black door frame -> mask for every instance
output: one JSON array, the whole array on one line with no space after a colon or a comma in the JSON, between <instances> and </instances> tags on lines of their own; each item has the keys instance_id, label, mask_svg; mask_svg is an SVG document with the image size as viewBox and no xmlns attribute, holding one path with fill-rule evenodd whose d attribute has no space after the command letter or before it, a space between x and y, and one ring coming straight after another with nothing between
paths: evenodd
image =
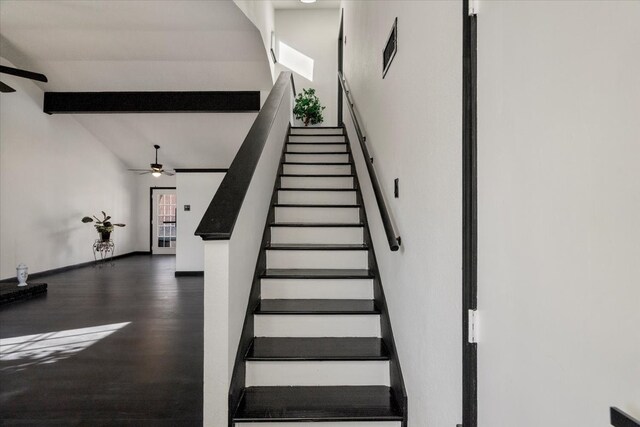
<instances>
[{"instance_id":1,"label":"black door frame","mask_svg":"<svg viewBox=\"0 0 640 427\"><path fill-rule=\"evenodd\" d=\"M152 256L153 254L153 198L153 194L154 190L177 190L177 187L150 187L149 196L150 194L149 204L150 208L149 213L149 251Z\"/></svg>"},{"instance_id":2,"label":"black door frame","mask_svg":"<svg viewBox=\"0 0 640 427\"><path fill-rule=\"evenodd\" d=\"M469 310L477 310L477 16L469 13L469 0L463 0L463 120L462 162L463 196L462 277L462 379L463 427L477 427L477 343L469 343Z\"/></svg>"},{"instance_id":3,"label":"black door frame","mask_svg":"<svg viewBox=\"0 0 640 427\"><path fill-rule=\"evenodd\" d=\"M344 24L343 20L344 14L344 9L341 9L338 43L338 70L342 75L343 71L343 57L344 51L343 52L344 41ZM338 86L337 121L338 126L343 126L343 93L341 85L339 81L337 82ZM336 76L338 79L340 78Z\"/></svg>"}]
</instances>

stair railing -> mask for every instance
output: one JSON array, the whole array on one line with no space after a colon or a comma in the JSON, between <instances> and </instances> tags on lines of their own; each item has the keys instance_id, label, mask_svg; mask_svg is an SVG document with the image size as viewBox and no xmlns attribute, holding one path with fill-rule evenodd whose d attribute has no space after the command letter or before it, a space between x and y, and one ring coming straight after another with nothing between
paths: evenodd
<instances>
[{"instance_id":1,"label":"stair railing","mask_svg":"<svg viewBox=\"0 0 640 427\"><path fill-rule=\"evenodd\" d=\"M230 239L244 200L276 116L285 92L290 86L295 97L295 87L292 72L282 72L276 82L230 166L226 174L194 234L205 240L226 240Z\"/></svg>"},{"instance_id":2,"label":"stair railing","mask_svg":"<svg viewBox=\"0 0 640 427\"><path fill-rule=\"evenodd\" d=\"M366 137L361 127L355 110L355 106L350 93L347 87L347 83L342 73L338 70L338 79L347 102L348 107L365 161L368 173L371 180L373 189L382 220L389 246L391 251L397 251L401 244L401 238L397 233L395 229L381 189L373 163L373 157L370 156L366 143Z\"/></svg>"},{"instance_id":3,"label":"stair railing","mask_svg":"<svg viewBox=\"0 0 640 427\"><path fill-rule=\"evenodd\" d=\"M640 421L632 417L628 414L615 407L610 407L610 421L612 426L617 427L640 427Z\"/></svg>"}]
</instances>

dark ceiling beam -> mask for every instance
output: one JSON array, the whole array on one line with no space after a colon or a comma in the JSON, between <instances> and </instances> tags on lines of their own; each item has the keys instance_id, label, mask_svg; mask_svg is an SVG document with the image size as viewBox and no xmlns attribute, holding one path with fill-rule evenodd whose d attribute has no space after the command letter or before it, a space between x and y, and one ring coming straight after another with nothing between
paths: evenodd
<instances>
[{"instance_id":1,"label":"dark ceiling beam","mask_svg":"<svg viewBox=\"0 0 640 427\"><path fill-rule=\"evenodd\" d=\"M254 112L260 110L260 91L214 91L182 92L157 92L45 92L43 110L46 114L133 113L187 113L194 112L203 113L210 112L214 113L229 112Z\"/></svg>"}]
</instances>

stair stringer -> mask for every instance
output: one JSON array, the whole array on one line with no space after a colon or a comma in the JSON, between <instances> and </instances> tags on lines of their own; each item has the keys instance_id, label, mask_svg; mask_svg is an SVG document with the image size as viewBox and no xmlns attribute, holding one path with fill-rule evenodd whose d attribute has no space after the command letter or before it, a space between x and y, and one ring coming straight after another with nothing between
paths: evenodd
<instances>
[{"instance_id":1,"label":"stair stringer","mask_svg":"<svg viewBox=\"0 0 640 427\"><path fill-rule=\"evenodd\" d=\"M359 177L355 167L355 162L352 152L350 139L346 127L343 126L343 131L347 145L356 191L356 202L361 205L360 212L360 219L364 226L364 242L369 248L369 268L373 273L374 295L374 299L381 312L380 318L382 338L387 346L390 356L390 361L389 365L390 371L391 388L395 398L402 408L403 414L402 426L407 427L408 411L408 399L401 368L398 352L396 347L388 308L385 297L381 278L375 254L375 250L368 223L365 205L360 188Z\"/></svg>"},{"instance_id":2,"label":"stair stringer","mask_svg":"<svg viewBox=\"0 0 640 427\"><path fill-rule=\"evenodd\" d=\"M281 184L281 176L283 167L282 163L286 152L291 125L289 124L283 143L281 157L277 172L264 229L259 253L255 268L241 335L238 345L229 390L228 405L228 426L233 427L233 416L242 398L242 394L246 383L246 372L245 357L250 348L254 335L254 316L253 314L261 299L261 280L260 275L266 268L266 252L263 248L271 241L271 230L269 224L275 221L275 210L274 205L277 200L278 194L278 190Z\"/></svg>"}]
</instances>

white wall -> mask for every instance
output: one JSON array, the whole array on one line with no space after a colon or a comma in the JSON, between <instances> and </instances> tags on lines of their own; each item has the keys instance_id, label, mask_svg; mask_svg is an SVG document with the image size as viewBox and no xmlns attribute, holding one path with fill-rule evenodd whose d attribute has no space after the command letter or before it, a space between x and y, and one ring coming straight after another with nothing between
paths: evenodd
<instances>
[{"instance_id":1,"label":"white wall","mask_svg":"<svg viewBox=\"0 0 640 427\"><path fill-rule=\"evenodd\" d=\"M316 94L320 99L322 105L326 107L323 113L324 121L321 126L337 126L337 90L338 86L337 73L337 44L339 27L340 9L311 9L307 10L287 9L277 9L275 13L276 53L280 59L275 68L278 75L280 71L293 71L297 92L301 93L303 88L316 88ZM297 73L295 69L284 66L282 59L282 52L279 48L281 42L285 44L313 60L313 80L308 79ZM301 121L297 125L303 125Z\"/></svg>"},{"instance_id":2,"label":"white wall","mask_svg":"<svg viewBox=\"0 0 640 427\"><path fill-rule=\"evenodd\" d=\"M479 423L480 427L608 426L608 406L615 405L640 418L640 177L640 54L640 2L603 2L583 1L529 2L482 2L478 22L478 183L479 252L478 279L481 334L479 348Z\"/></svg>"},{"instance_id":3,"label":"white wall","mask_svg":"<svg viewBox=\"0 0 640 427\"><path fill-rule=\"evenodd\" d=\"M262 0L258 1L252 0L233 0L236 6L241 10L260 32L265 50L265 55L268 59L268 62L273 82L275 82L280 72L276 73L273 61L272 62L270 53L271 39L271 33L274 29L274 9L271 0Z\"/></svg>"},{"instance_id":4,"label":"white wall","mask_svg":"<svg viewBox=\"0 0 640 427\"><path fill-rule=\"evenodd\" d=\"M400 252L390 252L364 164L358 161L358 170L392 324L409 397L409 425L413 427L432 426L453 426L461 422L461 228L461 168L462 2L358 2L344 1L343 6L347 42L345 46L345 73L358 109L384 193L402 239ZM386 77L382 79L381 53L395 17L398 17L399 51ZM393 181L398 176L400 184L400 199L393 199ZM348 129L352 144L358 145L355 133L349 124ZM345 121L349 123L349 116L345 106Z\"/></svg>"},{"instance_id":5,"label":"white wall","mask_svg":"<svg viewBox=\"0 0 640 427\"><path fill-rule=\"evenodd\" d=\"M28 265L31 273L57 268L93 260L91 245L98 235L93 227L80 221L82 217L106 211L115 221L127 224L126 228L117 228L112 235L116 245L116 255L136 250L135 203L135 190L134 179L119 160L72 117L67 115L47 115L42 112L43 91L29 81L2 74L2 81L16 89L16 93L0 94L0 279L14 277L16 264L23 262ZM3 61L3 65L12 65Z\"/></svg>"},{"instance_id":6,"label":"white wall","mask_svg":"<svg viewBox=\"0 0 640 427\"><path fill-rule=\"evenodd\" d=\"M224 172L217 173L209 172L180 172L176 174L177 198L177 233L176 256L176 271L191 272L204 270L204 246L201 237L193 235L220 184L225 175ZM184 205L190 205L190 211L184 211Z\"/></svg>"}]
</instances>

